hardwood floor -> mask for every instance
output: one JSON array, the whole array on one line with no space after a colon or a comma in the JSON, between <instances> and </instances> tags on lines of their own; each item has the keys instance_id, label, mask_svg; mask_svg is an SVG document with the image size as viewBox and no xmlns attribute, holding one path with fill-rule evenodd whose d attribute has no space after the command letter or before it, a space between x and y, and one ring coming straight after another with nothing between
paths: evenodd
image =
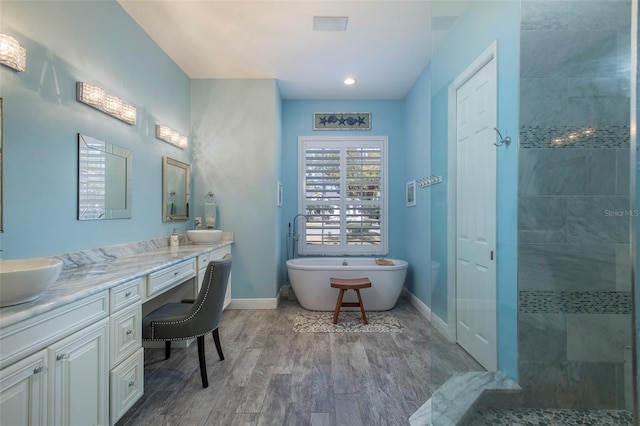
<instances>
[{"instance_id":1,"label":"hardwood floor","mask_svg":"<svg viewBox=\"0 0 640 426\"><path fill-rule=\"evenodd\" d=\"M165 362L163 349L145 349L145 395L119 422L118 426L149 425L323 425L408 425L408 417L430 397L433 383L440 386L453 371L479 370L478 366L460 349L432 331L430 324L406 299L400 298L393 312L403 326L403 333L294 333L292 325L293 316L303 310L295 301L283 300L277 310L226 310L219 329L225 360L219 361L212 338L208 335L206 339L206 351L209 388L202 389L195 343L186 349L174 349L171 358Z\"/></svg>"}]
</instances>

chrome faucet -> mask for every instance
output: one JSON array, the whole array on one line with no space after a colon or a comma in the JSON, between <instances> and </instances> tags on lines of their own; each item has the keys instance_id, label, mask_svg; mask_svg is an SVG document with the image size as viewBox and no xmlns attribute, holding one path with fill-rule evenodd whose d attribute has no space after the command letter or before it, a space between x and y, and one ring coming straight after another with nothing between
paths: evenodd
<instances>
[{"instance_id":1,"label":"chrome faucet","mask_svg":"<svg viewBox=\"0 0 640 426\"><path fill-rule=\"evenodd\" d=\"M201 219L200 217L196 217L194 220L194 226L197 231L202 224Z\"/></svg>"},{"instance_id":2,"label":"chrome faucet","mask_svg":"<svg viewBox=\"0 0 640 426\"><path fill-rule=\"evenodd\" d=\"M307 216L303 214L296 214L298 215L294 216L293 223L293 237L295 241L299 241L299 235L297 221L300 218L304 218L305 222L308 220Z\"/></svg>"},{"instance_id":3,"label":"chrome faucet","mask_svg":"<svg viewBox=\"0 0 640 426\"><path fill-rule=\"evenodd\" d=\"M309 221L307 215L303 214L296 214L298 215L294 216L293 223L293 230L291 234L292 240L293 241L292 248L292 257L294 258L296 257L297 249L297 242L299 241L300 235L298 229L298 219L300 218L304 218L305 222Z\"/></svg>"}]
</instances>

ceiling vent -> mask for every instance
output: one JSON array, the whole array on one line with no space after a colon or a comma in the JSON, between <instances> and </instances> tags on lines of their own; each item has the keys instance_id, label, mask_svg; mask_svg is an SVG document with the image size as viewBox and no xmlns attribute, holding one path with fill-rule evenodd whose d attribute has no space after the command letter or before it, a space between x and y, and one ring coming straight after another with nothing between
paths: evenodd
<instances>
[{"instance_id":1,"label":"ceiling vent","mask_svg":"<svg viewBox=\"0 0 640 426\"><path fill-rule=\"evenodd\" d=\"M346 31L348 21L348 17L336 17L314 16L313 19L313 31Z\"/></svg>"}]
</instances>

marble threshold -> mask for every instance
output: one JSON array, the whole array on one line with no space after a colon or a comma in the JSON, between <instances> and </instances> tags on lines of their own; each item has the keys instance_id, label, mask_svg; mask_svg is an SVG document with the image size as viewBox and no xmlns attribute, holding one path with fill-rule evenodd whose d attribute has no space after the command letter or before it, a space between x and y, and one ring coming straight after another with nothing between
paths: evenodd
<instances>
[{"instance_id":1,"label":"marble threshold","mask_svg":"<svg viewBox=\"0 0 640 426\"><path fill-rule=\"evenodd\" d=\"M233 244L233 232L224 232L220 240L211 245L190 243L184 235L180 235L180 244L177 248L169 246L167 237L84 250L51 257L63 261L61 274L55 283L35 300L22 304L0 308L0 328L4 328L24 320L87 297L118 285L195 257L207 252Z\"/></svg>"},{"instance_id":2,"label":"marble threshold","mask_svg":"<svg viewBox=\"0 0 640 426\"><path fill-rule=\"evenodd\" d=\"M466 372L455 374L433 393L432 397L410 416L409 420L410 426L452 426L463 425L472 417L483 398L490 395L494 397L498 394L513 394L521 392L521 387L514 381L501 372Z\"/></svg>"}]
</instances>

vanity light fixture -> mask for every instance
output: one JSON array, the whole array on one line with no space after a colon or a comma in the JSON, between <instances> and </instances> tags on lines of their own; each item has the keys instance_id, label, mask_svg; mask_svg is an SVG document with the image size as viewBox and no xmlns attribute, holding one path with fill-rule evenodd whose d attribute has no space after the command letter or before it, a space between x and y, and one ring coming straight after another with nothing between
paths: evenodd
<instances>
[{"instance_id":1,"label":"vanity light fixture","mask_svg":"<svg viewBox=\"0 0 640 426\"><path fill-rule=\"evenodd\" d=\"M77 82L77 100L103 112L128 124L135 125L137 117L137 112L135 107L125 103L119 98L105 93L104 89L84 82Z\"/></svg>"},{"instance_id":2,"label":"vanity light fixture","mask_svg":"<svg viewBox=\"0 0 640 426\"><path fill-rule=\"evenodd\" d=\"M156 138L176 146L182 149L186 149L188 145L188 138L167 126L161 125L156 125Z\"/></svg>"},{"instance_id":3,"label":"vanity light fixture","mask_svg":"<svg viewBox=\"0 0 640 426\"><path fill-rule=\"evenodd\" d=\"M26 70L26 49L20 46L20 45L16 39L10 36L4 34L0 34L0 63L17 71L22 72Z\"/></svg>"}]
</instances>

